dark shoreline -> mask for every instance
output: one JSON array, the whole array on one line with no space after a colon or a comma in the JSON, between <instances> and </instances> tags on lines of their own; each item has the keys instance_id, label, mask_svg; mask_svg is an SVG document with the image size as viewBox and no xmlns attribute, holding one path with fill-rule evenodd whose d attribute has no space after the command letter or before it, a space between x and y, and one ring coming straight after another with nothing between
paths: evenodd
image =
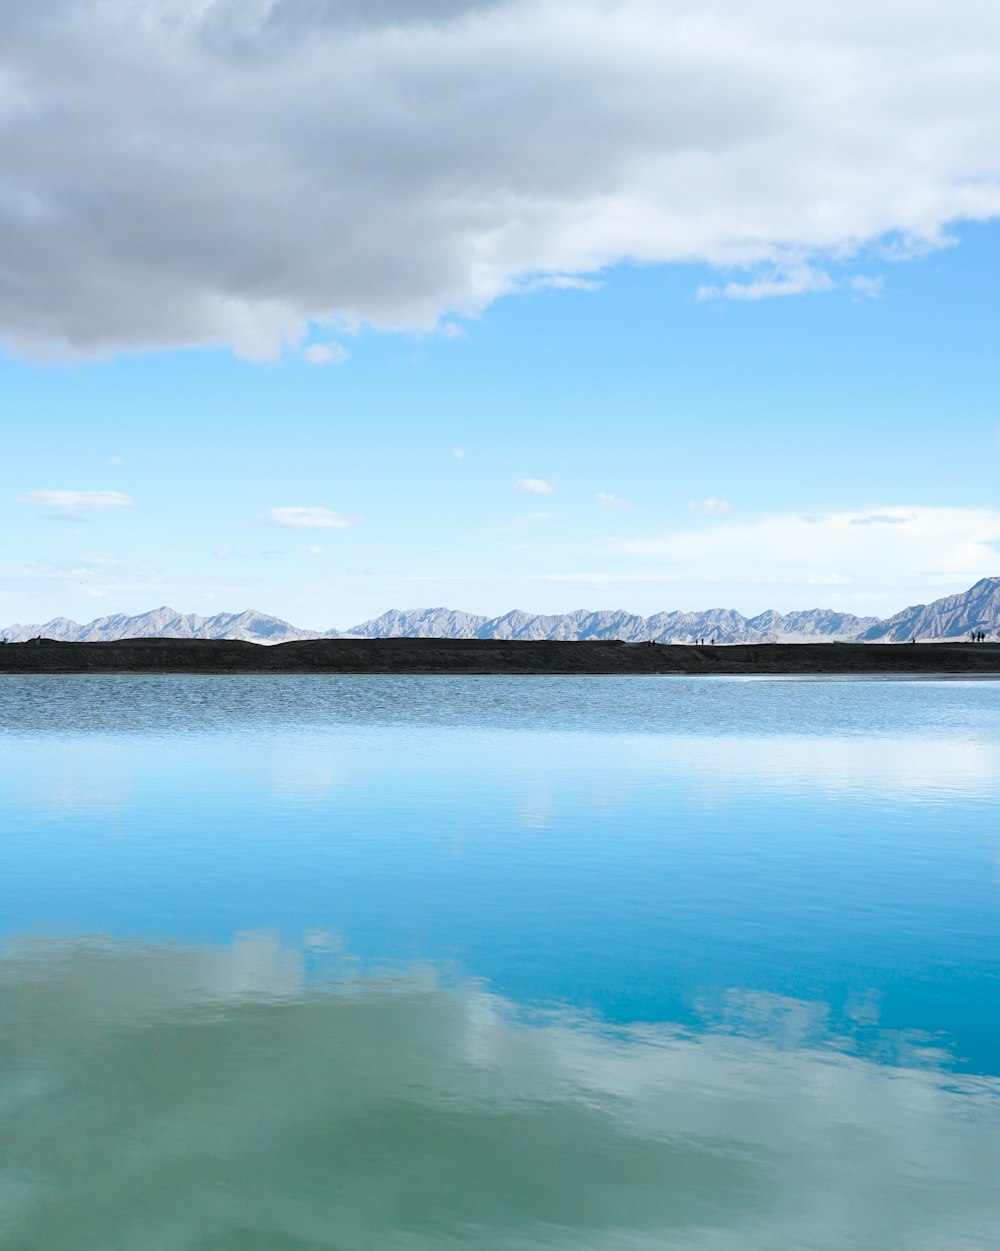
<instances>
[{"instance_id":1,"label":"dark shoreline","mask_svg":"<svg viewBox=\"0 0 1000 1251\"><path fill-rule=\"evenodd\" d=\"M0 645L0 674L76 674L99 673L196 674L302 674L315 673L519 675L568 674L725 676L1000 677L1000 644L944 643L888 644L830 643L697 646L632 644L610 641L558 642L516 642L403 638L311 640L269 646L230 640L139 639L100 643L36 642Z\"/></svg>"}]
</instances>

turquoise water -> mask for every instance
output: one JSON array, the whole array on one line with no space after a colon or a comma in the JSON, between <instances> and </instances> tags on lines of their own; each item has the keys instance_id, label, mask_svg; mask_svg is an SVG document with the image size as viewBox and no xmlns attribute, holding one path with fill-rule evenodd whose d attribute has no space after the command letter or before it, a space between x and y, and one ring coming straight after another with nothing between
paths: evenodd
<instances>
[{"instance_id":1,"label":"turquoise water","mask_svg":"<svg viewBox=\"0 0 1000 1251\"><path fill-rule=\"evenodd\" d=\"M601 678L30 678L0 683L0 1245L12 1248L262 1249L601 1248L995 1248L1000 1211L1000 684L953 682L816 682Z\"/></svg>"}]
</instances>

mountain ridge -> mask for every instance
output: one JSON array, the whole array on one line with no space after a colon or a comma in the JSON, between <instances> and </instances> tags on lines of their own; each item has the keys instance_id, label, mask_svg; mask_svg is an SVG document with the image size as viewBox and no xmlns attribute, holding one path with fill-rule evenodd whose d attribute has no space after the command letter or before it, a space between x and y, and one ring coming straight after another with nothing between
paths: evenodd
<instances>
[{"instance_id":1,"label":"mountain ridge","mask_svg":"<svg viewBox=\"0 0 1000 1251\"><path fill-rule=\"evenodd\" d=\"M495 639L501 641L547 641L620 640L628 642L691 643L703 637L720 644L852 641L869 642L943 641L969 638L969 633L982 631L992 639L1000 638L1000 577L987 577L962 592L904 609L888 618L860 617L830 609L796 610L783 615L771 609L748 618L733 609L711 609L698 612L671 610L645 617L622 610L577 610L563 614L531 614L518 609L490 618L444 607L390 611L344 631L302 629L280 618L249 609L239 613L221 612L210 617L180 613L167 605L141 614L114 613L82 625L62 616L40 625L13 624L0 632L8 642L22 642L41 637L70 642L117 641L128 638L231 639L268 645L310 639L385 638Z\"/></svg>"}]
</instances>

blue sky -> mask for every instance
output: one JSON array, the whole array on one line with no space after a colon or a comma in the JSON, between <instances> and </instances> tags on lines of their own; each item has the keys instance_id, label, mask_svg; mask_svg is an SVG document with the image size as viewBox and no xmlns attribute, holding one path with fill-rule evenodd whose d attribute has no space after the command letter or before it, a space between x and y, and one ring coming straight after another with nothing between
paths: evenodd
<instances>
[{"instance_id":1,"label":"blue sky","mask_svg":"<svg viewBox=\"0 0 1000 1251\"><path fill-rule=\"evenodd\" d=\"M677 98L656 99L641 151L627 115L613 134L600 132L583 75L553 96L493 101L493 166L457 122L468 103L462 74L427 95L439 112L386 121L383 97L352 80L338 87L362 118L333 129L330 150L302 143L306 122L270 137L274 181L311 178L309 215L268 186L256 204L243 124L220 121L201 155L176 100L111 129L87 164L68 154L75 134L50 103L60 89L44 71L69 45L26 20L0 68L0 143L18 154L0 221L9 244L0 275L0 380L5 432L0 474L0 623L140 611L163 604L201 613L257 607L310 627L346 627L389 608L443 605L479 612L735 607L744 612L822 606L885 614L1000 572L1000 388L996 360L1000 161L983 136L988 104L1000 116L997 65L982 61L984 7L959 4L969 34L944 50L929 8L908 24L900 61L923 54L939 109L911 99L883 68L826 171L766 155L773 134L812 154L825 128L817 86L814 119L800 120L809 49L819 84L829 47L863 67L903 28L904 9L888 3L883 24L864 17L802 31L795 100L758 101L761 121L743 122L746 99L694 126L690 99L741 70L756 101L790 30L786 6L765 3L755 46L735 39L738 6L717 2L709 43L677 49L690 36L638 0L610 9L584 0L571 27L564 4L496 2L468 20L455 13L413 34L392 24L362 34L382 76L478 64L494 42L529 65L543 19L578 52L581 25L616 38L616 59L593 70L611 98L646 65L652 29L675 72ZM224 49L235 103L264 70L301 69L308 24L345 8L259 2L256 59ZM129 71L154 78L176 48L173 21L197 5L149 0L155 38L139 46ZM234 9L210 2L216 22L191 54L192 112L217 110L218 79L203 80ZM750 173L714 132L760 125ZM535 152L507 151L497 138L531 106ZM397 183L404 150L428 204L418 214ZM129 24L129 6L93 1L90 26ZM577 175L599 139L607 184L594 189ZM667 163L692 147L713 170L701 180ZM327 193L337 204L321 247L307 235ZM234 187L205 192L209 157L233 170ZM15 67L24 103L3 110L4 71ZM318 176L348 178L363 165L350 200ZM421 179L434 167L433 190L453 208L441 213ZM884 177L885 154L917 152ZM48 5L74 34L66 4ZM23 159L28 133L44 159ZM86 107L112 107L90 90Z\"/></svg>"}]
</instances>

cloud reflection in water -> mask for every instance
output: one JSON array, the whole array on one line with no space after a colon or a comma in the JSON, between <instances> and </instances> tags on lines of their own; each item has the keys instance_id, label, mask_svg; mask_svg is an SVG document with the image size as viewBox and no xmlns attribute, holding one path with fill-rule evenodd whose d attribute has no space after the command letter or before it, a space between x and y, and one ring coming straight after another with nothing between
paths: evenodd
<instances>
[{"instance_id":1,"label":"cloud reflection in water","mask_svg":"<svg viewBox=\"0 0 1000 1251\"><path fill-rule=\"evenodd\" d=\"M394 972L363 971L320 934L299 950L253 934L224 947L41 939L10 943L0 964L0 1097L5 1145L0 1184L0 1224L8 1251L61 1247L313 1251L340 1248L632 1251L879 1247L990 1247L1000 1220L1000 1079L956 1077L931 1067L877 1065L809 1039L651 1028L610 1031L569 1016L526 1017L476 983L447 978L429 966Z\"/></svg>"}]
</instances>

